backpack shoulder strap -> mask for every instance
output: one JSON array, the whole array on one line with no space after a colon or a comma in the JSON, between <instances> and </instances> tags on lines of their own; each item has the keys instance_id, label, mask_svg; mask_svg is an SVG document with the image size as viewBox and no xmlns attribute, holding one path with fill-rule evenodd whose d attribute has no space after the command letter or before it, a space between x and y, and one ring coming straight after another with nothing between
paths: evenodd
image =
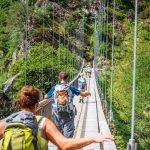
<instances>
[{"instance_id":1,"label":"backpack shoulder strap","mask_svg":"<svg viewBox=\"0 0 150 150\"><path fill-rule=\"evenodd\" d=\"M3 145L4 139L3 137L0 141L0 149L3 149Z\"/></svg>"},{"instance_id":2,"label":"backpack shoulder strap","mask_svg":"<svg viewBox=\"0 0 150 150\"><path fill-rule=\"evenodd\" d=\"M46 136L43 131L43 128L42 128L46 118L42 116L37 115L36 118L38 123L38 127L39 131L38 129L39 135L38 136L40 140L41 138L41 137L45 139L46 139Z\"/></svg>"},{"instance_id":3,"label":"backpack shoulder strap","mask_svg":"<svg viewBox=\"0 0 150 150\"><path fill-rule=\"evenodd\" d=\"M36 116L36 117L38 124L41 122L44 117L39 115Z\"/></svg>"},{"instance_id":4,"label":"backpack shoulder strap","mask_svg":"<svg viewBox=\"0 0 150 150\"><path fill-rule=\"evenodd\" d=\"M5 148L8 149L9 149L10 143L9 145L12 135L10 132L8 138L4 138L6 139L2 138L0 141L0 150L3 150L4 149L4 144L5 146Z\"/></svg>"},{"instance_id":5,"label":"backpack shoulder strap","mask_svg":"<svg viewBox=\"0 0 150 150\"><path fill-rule=\"evenodd\" d=\"M44 121L42 121L46 119L46 118L42 116L38 115L36 117L38 124L38 128L40 131L43 136L43 134L42 129Z\"/></svg>"}]
</instances>

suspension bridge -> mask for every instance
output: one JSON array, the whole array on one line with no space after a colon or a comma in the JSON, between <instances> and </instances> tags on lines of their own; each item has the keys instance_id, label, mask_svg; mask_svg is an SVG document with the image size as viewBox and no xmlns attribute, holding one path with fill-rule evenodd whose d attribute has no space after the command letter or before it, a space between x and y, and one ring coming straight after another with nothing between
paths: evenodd
<instances>
[{"instance_id":1,"label":"suspension bridge","mask_svg":"<svg viewBox=\"0 0 150 150\"><path fill-rule=\"evenodd\" d=\"M100 45L104 42L108 43L108 36L102 37L102 28L107 36L108 34L108 9L109 1L105 2L106 1L100 1L100 6L97 11L94 15L95 26L94 31L94 58L93 65L92 74L91 78L88 78L88 89L91 93L91 96L84 100L84 104L79 103L79 98L75 96L74 99L74 103L77 109L77 115L75 119L75 133L74 138L81 138L97 134L98 133L107 134L111 134L111 126L113 123L113 111L112 107L113 93L112 94L113 88L113 83L114 61L114 49L115 41L114 43L115 21L115 0L114 0L113 7L113 11L112 18L113 16L112 25L112 51L111 68L110 101L109 116L106 120L105 113L107 105L106 88L108 86L106 82L107 78L106 72L107 68L108 47L107 46L99 50ZM133 96L132 119L132 128L131 139L129 140L128 149L135 150L136 146L134 139L134 120L135 90L136 60L136 45L137 23L137 0L134 7L136 8L135 15L135 27L134 56L133 92ZM84 14L79 28L80 33L78 39L80 43L79 46L77 42L71 43L74 39L70 37L68 41L66 40L70 33L70 29L68 32L64 32L64 46L68 42L69 49L74 53L79 50L80 44L83 46L84 46ZM84 150L116 150L117 148L115 142L104 142L100 144L93 144L84 148ZM51 118L51 99L47 99L49 100L44 100L40 101L40 107L38 111L39 114L48 118ZM44 87L44 58L45 52L44 54L45 32L45 19L43 14L43 27L42 44L43 45L41 53L42 57L41 61L42 71L41 76L42 80L41 86ZM26 19L25 52L25 67L27 67L27 61L28 57L27 53L28 49L27 43L28 39L28 32L29 28L28 19L29 14L28 9L28 1L26 1L26 13L27 21ZM81 56L80 62L81 61L78 73L73 79L73 74L71 74L71 79L70 84L77 86L77 81L80 74L83 70L85 63L83 59L83 54L81 51L77 53ZM52 14L53 20L52 27L53 31L52 35L52 45L54 46L55 38L54 32L55 30L54 23L56 9L53 4L53 16ZM70 62L72 66L76 66L73 57L76 55L72 55L71 61L67 56L68 54L67 52L64 57L64 63L66 63L66 68L68 67L67 64ZM55 55L53 46L52 47L51 55L52 57L52 64L51 73L53 77L54 71L53 67L54 63L54 55ZM61 57L59 52L58 54L58 60L59 68L61 68ZM49 149L56 149L58 148L51 143L49 143ZM99 83L99 76L104 76L104 83ZM25 85L27 82L27 70L25 69L24 72L25 80ZM2 92L2 93L0 98L4 97L6 99L10 99ZM59 43L59 47L61 44L61 35L59 35L58 39ZM62 15L60 14L59 22L61 23L62 19ZM45 8L45 2L43 5L43 12L44 14ZM76 33L75 37L77 38L78 36ZM6 116L7 113L2 115ZM4 105L0 103L0 107L2 105ZM1 113L2 108L0 108Z\"/></svg>"}]
</instances>

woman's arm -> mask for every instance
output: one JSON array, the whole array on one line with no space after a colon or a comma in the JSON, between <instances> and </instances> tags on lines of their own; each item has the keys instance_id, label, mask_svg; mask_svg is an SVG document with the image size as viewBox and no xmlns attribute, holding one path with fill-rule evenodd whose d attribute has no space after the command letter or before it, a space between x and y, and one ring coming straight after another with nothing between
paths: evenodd
<instances>
[{"instance_id":1,"label":"woman's arm","mask_svg":"<svg viewBox=\"0 0 150 150\"><path fill-rule=\"evenodd\" d=\"M87 138L77 139L68 139L66 138L61 134L53 123L53 122L48 119L47 118L45 122L45 126L44 128L47 139L49 140L59 147L60 149L65 150L75 150L83 147L88 145L92 143L99 143L104 141L108 142L113 140L113 137L110 135L105 135L99 134L95 136Z\"/></svg>"},{"instance_id":2,"label":"woman's arm","mask_svg":"<svg viewBox=\"0 0 150 150\"><path fill-rule=\"evenodd\" d=\"M82 148L93 143L109 142L110 142L115 139L113 137L112 135L107 135L97 134L97 135L90 137L79 139L67 139L67 141L64 146L65 146L64 149L65 150L74 150Z\"/></svg>"},{"instance_id":3,"label":"woman's arm","mask_svg":"<svg viewBox=\"0 0 150 150\"><path fill-rule=\"evenodd\" d=\"M4 129L4 122L0 122L0 141L3 137Z\"/></svg>"}]
</instances>

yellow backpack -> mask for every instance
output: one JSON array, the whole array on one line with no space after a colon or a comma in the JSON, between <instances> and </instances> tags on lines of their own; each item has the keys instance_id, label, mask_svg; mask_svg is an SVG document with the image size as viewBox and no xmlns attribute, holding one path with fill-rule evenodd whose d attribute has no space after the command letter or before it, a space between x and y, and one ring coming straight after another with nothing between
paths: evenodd
<instances>
[{"instance_id":1,"label":"yellow backpack","mask_svg":"<svg viewBox=\"0 0 150 150\"><path fill-rule=\"evenodd\" d=\"M8 123L4 131L4 137L1 141L0 139L0 150L33 150L48 150L48 142L42 137L41 136L39 128L37 134L36 138L35 136L34 136L31 128L22 123ZM39 125L42 120L44 118L41 116L36 116L36 118Z\"/></svg>"}]
</instances>

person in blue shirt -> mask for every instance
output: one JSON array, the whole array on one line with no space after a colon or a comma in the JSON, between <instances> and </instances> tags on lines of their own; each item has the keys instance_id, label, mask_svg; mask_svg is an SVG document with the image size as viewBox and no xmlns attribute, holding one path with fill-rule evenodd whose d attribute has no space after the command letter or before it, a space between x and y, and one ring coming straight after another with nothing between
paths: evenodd
<instances>
[{"instance_id":1,"label":"person in blue shirt","mask_svg":"<svg viewBox=\"0 0 150 150\"><path fill-rule=\"evenodd\" d=\"M83 92L86 90L87 85L86 76L85 78L84 73L81 73L79 78L78 81L78 89ZM80 102L84 103L84 99L81 95L80 98L79 103L82 103Z\"/></svg>"},{"instance_id":2,"label":"person in blue shirt","mask_svg":"<svg viewBox=\"0 0 150 150\"><path fill-rule=\"evenodd\" d=\"M84 97L91 96L91 93L87 91L83 91L85 92L79 90L75 87L67 83L68 81L68 74L65 72L60 72L59 75L59 79L60 83L52 87L49 91L45 96L44 98L47 99L51 98L52 100L52 117L54 122L58 129L65 137L69 138L73 137L75 128L74 121L74 120L76 113L76 109L74 105L73 104L73 99L74 95L80 96Z\"/></svg>"}]
</instances>

